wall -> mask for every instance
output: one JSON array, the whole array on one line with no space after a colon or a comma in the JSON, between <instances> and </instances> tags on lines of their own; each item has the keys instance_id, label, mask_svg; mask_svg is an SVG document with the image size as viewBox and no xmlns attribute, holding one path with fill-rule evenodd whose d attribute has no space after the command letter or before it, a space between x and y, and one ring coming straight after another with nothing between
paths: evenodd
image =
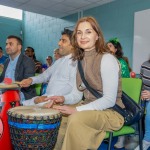
<instances>
[{"instance_id":1,"label":"wall","mask_svg":"<svg viewBox=\"0 0 150 150\"><path fill-rule=\"evenodd\" d=\"M24 18L23 24L24 26L24 30L23 34L24 40L24 49L28 46L30 46L34 48L35 50L36 56L39 61L45 62L45 58L49 55L53 56L53 50L57 48L58 48L58 44L57 44L61 36L61 30L62 32L65 27L72 27L77 19L77 14L66 17L61 19L47 16L37 14L28 12L24 12L23 18Z\"/></svg>"},{"instance_id":2,"label":"wall","mask_svg":"<svg viewBox=\"0 0 150 150\"><path fill-rule=\"evenodd\" d=\"M22 28L22 21L20 20L3 17L0 17L0 47L4 48L2 49L5 50L6 40L7 36L11 35L15 35L21 37L21 33L20 35Z\"/></svg>"},{"instance_id":3,"label":"wall","mask_svg":"<svg viewBox=\"0 0 150 150\"><path fill-rule=\"evenodd\" d=\"M125 55L129 58L130 63L132 66L133 46L133 39L134 17L134 13L138 11L150 8L150 1L148 0L119 0L112 2L95 8L84 11L83 10L83 15L86 16L94 16L98 21L101 27L105 38L107 42L110 38L114 37L118 37L120 40L121 44L122 44ZM53 49L57 47L57 43L60 37L60 33L63 29L64 27L68 26L72 26L77 20L78 19L77 14L71 15L67 17L61 19L34 14L34 13L25 12L24 17L24 45L27 46L29 45L34 47L36 51L39 60L40 60L44 61L45 57L50 54L52 55Z\"/></svg>"},{"instance_id":4,"label":"wall","mask_svg":"<svg viewBox=\"0 0 150 150\"><path fill-rule=\"evenodd\" d=\"M84 16L86 16L90 15L96 17L101 27L106 41L113 37L118 37L123 47L124 54L128 57L131 65L132 67L133 51L133 46L134 26L134 13L138 11L150 8L150 1L146 0L119 0L102 6L100 7L96 7L96 8L85 11L84 12Z\"/></svg>"},{"instance_id":5,"label":"wall","mask_svg":"<svg viewBox=\"0 0 150 150\"><path fill-rule=\"evenodd\" d=\"M133 70L137 73L139 74L140 72L140 67L143 62L150 59L150 18L150 9L146 9L148 10L139 11L135 13L134 22L134 33L133 50Z\"/></svg>"}]
</instances>

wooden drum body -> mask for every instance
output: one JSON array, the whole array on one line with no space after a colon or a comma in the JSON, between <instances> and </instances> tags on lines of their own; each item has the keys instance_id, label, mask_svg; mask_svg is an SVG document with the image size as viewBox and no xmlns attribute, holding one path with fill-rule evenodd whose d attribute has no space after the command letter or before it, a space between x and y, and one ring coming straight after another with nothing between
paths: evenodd
<instances>
[{"instance_id":1,"label":"wooden drum body","mask_svg":"<svg viewBox=\"0 0 150 150\"><path fill-rule=\"evenodd\" d=\"M25 150L23 149L29 150L27 149L36 150L51 150L54 148L57 138L59 128L61 119L61 115L59 111L52 109L45 108L34 106L19 106L21 107L16 107L8 110L8 123L10 127L11 140L15 150Z\"/></svg>"}]
</instances>

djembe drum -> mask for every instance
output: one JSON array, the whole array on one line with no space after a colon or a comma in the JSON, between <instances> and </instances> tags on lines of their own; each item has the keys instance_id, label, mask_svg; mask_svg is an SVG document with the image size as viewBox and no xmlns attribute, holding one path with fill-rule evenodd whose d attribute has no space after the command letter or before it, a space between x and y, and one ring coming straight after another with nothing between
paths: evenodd
<instances>
[{"instance_id":1,"label":"djembe drum","mask_svg":"<svg viewBox=\"0 0 150 150\"><path fill-rule=\"evenodd\" d=\"M57 138L59 128L61 119L61 113L58 111L54 109L43 108L38 106L19 106L21 107L16 107L8 110L8 123L10 127L11 140L15 150L51 150L54 148Z\"/></svg>"},{"instance_id":2,"label":"djembe drum","mask_svg":"<svg viewBox=\"0 0 150 150\"><path fill-rule=\"evenodd\" d=\"M8 118L7 113L8 109L13 107L21 105L20 104L20 93L19 95L20 87L16 84L10 84L0 83L0 149L4 150L2 149L12 150L12 144L11 142L9 129L8 122Z\"/></svg>"}]
</instances>

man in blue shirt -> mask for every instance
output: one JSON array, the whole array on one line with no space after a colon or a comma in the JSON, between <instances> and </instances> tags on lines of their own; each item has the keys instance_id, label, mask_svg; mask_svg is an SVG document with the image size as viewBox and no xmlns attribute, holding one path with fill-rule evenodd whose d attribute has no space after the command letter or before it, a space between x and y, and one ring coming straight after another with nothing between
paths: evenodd
<instances>
[{"instance_id":1,"label":"man in blue shirt","mask_svg":"<svg viewBox=\"0 0 150 150\"><path fill-rule=\"evenodd\" d=\"M3 54L3 50L1 46L0 49L0 74L3 70L4 64L3 66L4 63L8 57L4 55Z\"/></svg>"},{"instance_id":2,"label":"man in blue shirt","mask_svg":"<svg viewBox=\"0 0 150 150\"><path fill-rule=\"evenodd\" d=\"M14 81L22 81L22 80L32 76L34 76L35 72L35 65L32 59L28 57L21 53L22 47L22 41L19 37L12 35L11 35L7 37L6 44L6 52L9 56L9 58L5 61L4 65L4 69L0 77L0 81L1 83L4 79L5 78L11 78L13 82ZM34 87L31 86L27 88L21 88L20 94L22 102L23 101L27 99L30 99L35 96L36 96L36 93Z\"/></svg>"},{"instance_id":3,"label":"man in blue shirt","mask_svg":"<svg viewBox=\"0 0 150 150\"><path fill-rule=\"evenodd\" d=\"M0 49L0 64L4 64L5 61L8 57L4 55L3 54L3 50L1 46Z\"/></svg>"}]
</instances>

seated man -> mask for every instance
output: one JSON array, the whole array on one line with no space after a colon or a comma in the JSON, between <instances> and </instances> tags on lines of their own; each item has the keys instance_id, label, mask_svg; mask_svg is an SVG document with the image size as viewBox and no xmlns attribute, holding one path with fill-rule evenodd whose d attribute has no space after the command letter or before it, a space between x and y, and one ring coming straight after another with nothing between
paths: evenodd
<instances>
[{"instance_id":1,"label":"seated man","mask_svg":"<svg viewBox=\"0 0 150 150\"><path fill-rule=\"evenodd\" d=\"M5 78L11 78L13 82L14 81L20 81L24 79L32 76L35 74L34 69L35 71L35 67L34 63L31 58L28 57L22 54L21 53L22 45L22 41L19 37L12 35L11 35L7 37L6 44L6 52L9 56L9 57L4 64L4 69L0 77L0 81L1 83L4 79ZM35 96L36 96L36 93L34 87L31 86L27 88L21 88L21 92L20 93L22 102L23 101L27 99L30 99Z\"/></svg>"},{"instance_id":2,"label":"seated man","mask_svg":"<svg viewBox=\"0 0 150 150\"><path fill-rule=\"evenodd\" d=\"M3 70L4 65L3 65L6 60L8 57L3 54L3 50L1 46L0 49L0 74Z\"/></svg>"},{"instance_id":3,"label":"seated man","mask_svg":"<svg viewBox=\"0 0 150 150\"><path fill-rule=\"evenodd\" d=\"M47 56L46 59L46 63L42 65L42 72L43 72L47 69L53 64L53 60L52 56Z\"/></svg>"},{"instance_id":4,"label":"seated man","mask_svg":"<svg viewBox=\"0 0 150 150\"><path fill-rule=\"evenodd\" d=\"M75 95L70 95L71 91L75 89L76 87L76 69L77 63L73 61L72 61L71 57L72 57L73 48L71 44L71 41L72 31L68 30L64 30L62 33L62 36L58 44L59 46L59 51L60 53L63 57L59 59L50 67L41 74L37 76L26 79L21 82L21 86L26 87L27 87L32 84L39 83L47 82L48 80L48 85L46 91L46 93L42 96L33 98L30 100L25 101L24 100L23 105L32 105L45 101L45 98L51 96L59 96L63 95L65 99L65 103L67 104L72 102L71 101L75 102L82 98L82 93L79 93L79 92Z\"/></svg>"}]
</instances>

